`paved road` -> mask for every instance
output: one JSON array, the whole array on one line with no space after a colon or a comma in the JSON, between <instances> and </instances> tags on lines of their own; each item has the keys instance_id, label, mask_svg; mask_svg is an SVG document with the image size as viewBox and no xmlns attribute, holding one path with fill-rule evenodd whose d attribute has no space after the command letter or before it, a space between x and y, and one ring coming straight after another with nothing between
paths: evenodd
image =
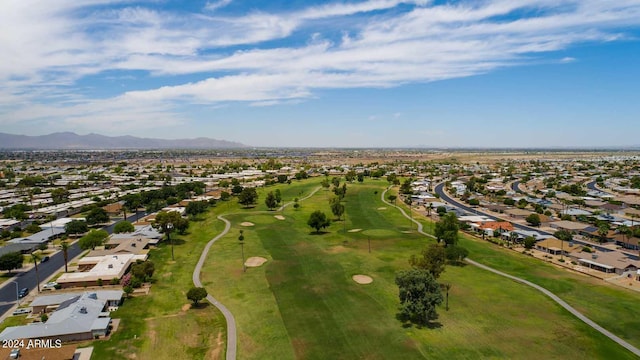
<instances>
[{"instance_id":1,"label":"paved road","mask_svg":"<svg viewBox=\"0 0 640 360\"><path fill-rule=\"evenodd\" d=\"M16 273L15 277L3 284L0 290L0 318L16 304L16 282L18 285L18 289L28 288L31 295L36 290L36 275L35 268L33 267L28 270ZM38 264L38 270L39 280L43 281L52 275L60 271L64 266L64 257L62 252L58 252L51 256L49 261ZM68 250L68 258L72 259L79 255L82 251L76 241ZM102 228L111 234L116 223ZM131 221L135 219L135 214L127 218Z\"/></svg>"},{"instance_id":2,"label":"paved road","mask_svg":"<svg viewBox=\"0 0 640 360\"><path fill-rule=\"evenodd\" d=\"M31 294L35 291L36 285L36 275L35 268L30 269L17 274L13 279L6 282L0 290L0 315L1 316L13 307L16 302L16 282L18 285L18 289L28 288ZM39 263L38 268L39 280L41 281L58 272L64 265L64 259L62 251L50 256L50 260L44 263ZM68 252L69 260L80 254L82 251L76 242L69 247Z\"/></svg>"},{"instance_id":3,"label":"paved road","mask_svg":"<svg viewBox=\"0 0 640 360\"><path fill-rule=\"evenodd\" d=\"M502 276L532 287L548 296L554 301L585 323L636 355L640 357L640 350L633 346L614 334L605 329L582 314L568 304L556 295L544 288L527 280L508 274L479 263L467 258L465 261L470 264ZM443 185L442 183L436 186L436 192L445 200L451 204L462 208L468 211L471 210L476 213L489 216L495 219L496 218L486 214L483 214L455 201L445 194L443 190ZM547 233L542 231L524 226L521 227L536 231L543 233ZM419 228L419 232L425 235L432 236L428 234L424 234ZM403 215L407 216L404 212Z\"/></svg>"},{"instance_id":4,"label":"paved road","mask_svg":"<svg viewBox=\"0 0 640 360\"><path fill-rule=\"evenodd\" d=\"M511 185L511 189L517 193L522 193L524 192L519 189L519 181L514 181Z\"/></svg>"},{"instance_id":5,"label":"paved road","mask_svg":"<svg viewBox=\"0 0 640 360\"><path fill-rule=\"evenodd\" d=\"M434 190L440 197L443 200L454 206L476 215L485 216L496 221L508 221L468 206L452 198L445 193L444 188L444 183L441 183L436 186ZM553 233L526 225L511 222L514 228L526 231L534 231L542 235L553 236ZM573 239L573 242L586 246L590 246L599 251L606 252L612 251L611 249L605 248L592 243L587 242L576 239Z\"/></svg>"},{"instance_id":6,"label":"paved road","mask_svg":"<svg viewBox=\"0 0 640 360\"><path fill-rule=\"evenodd\" d=\"M237 344L237 332L235 319L232 314L223 304L218 301L211 295L207 295L207 300L222 312L225 318L227 325L227 339L226 360L236 360ZM219 239L226 235L230 229L231 223L221 215L217 217L217 218L225 223L225 227L223 231L207 243L194 270L192 277L193 282L196 287L202 287L202 284L200 280L200 274L209 251L212 245Z\"/></svg>"}]
</instances>

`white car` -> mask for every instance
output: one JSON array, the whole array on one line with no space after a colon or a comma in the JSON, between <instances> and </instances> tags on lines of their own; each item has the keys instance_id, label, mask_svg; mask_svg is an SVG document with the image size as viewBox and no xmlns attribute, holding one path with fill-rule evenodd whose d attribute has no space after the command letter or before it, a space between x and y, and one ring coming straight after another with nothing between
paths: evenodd
<instances>
[{"instance_id":1,"label":"white car","mask_svg":"<svg viewBox=\"0 0 640 360\"><path fill-rule=\"evenodd\" d=\"M42 289L43 290L50 290L55 289L55 287L59 284L56 282L49 282L43 286Z\"/></svg>"},{"instance_id":2,"label":"white car","mask_svg":"<svg viewBox=\"0 0 640 360\"><path fill-rule=\"evenodd\" d=\"M17 308L13 313L13 315L18 315L31 313L31 308Z\"/></svg>"}]
</instances>

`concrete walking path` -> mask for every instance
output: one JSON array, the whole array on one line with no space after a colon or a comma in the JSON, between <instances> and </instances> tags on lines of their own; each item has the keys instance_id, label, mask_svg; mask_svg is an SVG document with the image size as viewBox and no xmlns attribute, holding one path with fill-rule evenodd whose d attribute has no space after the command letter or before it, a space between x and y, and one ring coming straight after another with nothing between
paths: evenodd
<instances>
[{"instance_id":1,"label":"concrete walking path","mask_svg":"<svg viewBox=\"0 0 640 360\"><path fill-rule=\"evenodd\" d=\"M235 360L237 355L237 329L235 319L232 313L221 303L209 294L206 299L222 312L225 318L227 325L227 339L226 360ZM196 287L203 287L200 278L201 271L210 249L213 244L228 233L231 227L231 222L224 217L224 215L233 215L231 214L223 214L216 217L225 223L225 227L223 231L214 238L208 242L204 249L194 270L192 277L193 282ZM314 195L322 187L317 187L308 195L298 200L299 202L307 199ZM272 213L272 211L257 211L255 212L241 212L236 214ZM282 205L277 211L281 211L288 206L295 202L289 202Z\"/></svg>"},{"instance_id":2,"label":"concrete walking path","mask_svg":"<svg viewBox=\"0 0 640 360\"><path fill-rule=\"evenodd\" d=\"M500 271L467 258L465 261L470 264L480 268L529 286L543 293L579 319L599 332L628 350L640 358L640 350L604 328L585 316L549 290L529 281ZM388 202L384 198L386 193L391 187L384 190L381 196L383 202L400 210L403 215L418 225L418 232L428 237L435 238L434 236L423 232L422 224L408 215L406 213L403 209Z\"/></svg>"},{"instance_id":3,"label":"concrete walking path","mask_svg":"<svg viewBox=\"0 0 640 360\"><path fill-rule=\"evenodd\" d=\"M226 360L236 360L237 344L237 333L235 319L232 314L223 304L216 300L211 294L207 295L207 300L222 312L225 318L227 325L227 339ZM207 243L194 270L192 278L193 282L196 287L202 287L202 284L200 280L200 274L208 253L212 245L219 239L228 233L232 224L221 215L217 217L217 218L225 223L225 227L223 231Z\"/></svg>"}]
</instances>

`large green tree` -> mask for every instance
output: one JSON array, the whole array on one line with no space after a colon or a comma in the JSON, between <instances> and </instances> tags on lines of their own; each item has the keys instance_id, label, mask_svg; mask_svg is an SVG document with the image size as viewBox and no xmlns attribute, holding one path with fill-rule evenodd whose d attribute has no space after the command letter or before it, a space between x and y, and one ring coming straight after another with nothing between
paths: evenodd
<instances>
[{"instance_id":1,"label":"large green tree","mask_svg":"<svg viewBox=\"0 0 640 360\"><path fill-rule=\"evenodd\" d=\"M310 214L310 216L307 222L308 225L316 230L316 233L320 233L320 230L329 226L330 225L330 221L327 217L325 213L319 210L317 210Z\"/></svg>"},{"instance_id":2,"label":"large green tree","mask_svg":"<svg viewBox=\"0 0 640 360\"><path fill-rule=\"evenodd\" d=\"M80 220L73 220L66 224L65 225L65 232L70 235L79 234L80 234L84 233L88 231L88 226L86 221Z\"/></svg>"},{"instance_id":3,"label":"large green tree","mask_svg":"<svg viewBox=\"0 0 640 360\"><path fill-rule=\"evenodd\" d=\"M7 271L11 272L12 270L21 268L23 265L24 258L21 252L17 251L18 252L13 252L5 254L0 257L0 270Z\"/></svg>"},{"instance_id":4,"label":"large green tree","mask_svg":"<svg viewBox=\"0 0 640 360\"><path fill-rule=\"evenodd\" d=\"M192 287L187 293L187 298L193 302L194 306L197 306L200 301L207 297L208 293L207 293L206 289L205 289L201 287Z\"/></svg>"},{"instance_id":5,"label":"large green tree","mask_svg":"<svg viewBox=\"0 0 640 360\"><path fill-rule=\"evenodd\" d=\"M528 215L525 219L529 225L534 226L540 226L541 222L540 216L536 213L531 213L533 214Z\"/></svg>"},{"instance_id":6,"label":"large green tree","mask_svg":"<svg viewBox=\"0 0 640 360\"><path fill-rule=\"evenodd\" d=\"M188 226L189 221L181 216L178 212L174 211L161 211L156 214L156 217L152 225L154 228L159 229L162 234L167 234L168 238L170 237L170 233L177 230L179 232L184 232Z\"/></svg>"},{"instance_id":7,"label":"large green tree","mask_svg":"<svg viewBox=\"0 0 640 360\"><path fill-rule=\"evenodd\" d=\"M91 230L88 234L79 239L79 246L83 249L94 249L98 246L102 246L109 235L106 230Z\"/></svg>"},{"instance_id":8,"label":"large green tree","mask_svg":"<svg viewBox=\"0 0 640 360\"><path fill-rule=\"evenodd\" d=\"M239 195L238 196L238 202L242 205L246 207L257 204L258 196L256 189L254 188L246 187L248 188L243 188Z\"/></svg>"},{"instance_id":9,"label":"large green tree","mask_svg":"<svg viewBox=\"0 0 640 360\"><path fill-rule=\"evenodd\" d=\"M114 227L114 233L128 233L136 231L132 223L128 221L119 221Z\"/></svg>"},{"instance_id":10,"label":"large green tree","mask_svg":"<svg viewBox=\"0 0 640 360\"><path fill-rule=\"evenodd\" d=\"M436 280L445 269L446 259L445 247L437 244L431 244L421 251L420 256L412 255L409 260L409 263L415 268L422 269L428 271Z\"/></svg>"},{"instance_id":11,"label":"large green tree","mask_svg":"<svg viewBox=\"0 0 640 360\"><path fill-rule=\"evenodd\" d=\"M407 321L421 325L427 325L430 321L439 318L435 307L443 302L443 298L440 286L428 270L414 268L414 269L397 272L395 281L399 288L400 310L399 316L402 320Z\"/></svg>"},{"instance_id":12,"label":"large green tree","mask_svg":"<svg viewBox=\"0 0 640 360\"><path fill-rule=\"evenodd\" d=\"M269 192L266 197L265 200L265 205L271 210L277 207L277 201L276 197L273 192Z\"/></svg>"},{"instance_id":13,"label":"large green tree","mask_svg":"<svg viewBox=\"0 0 640 360\"><path fill-rule=\"evenodd\" d=\"M109 222L109 217L105 209L98 207L94 207L96 208L91 209L87 215L86 216L86 222L90 225L105 223Z\"/></svg>"},{"instance_id":14,"label":"large green tree","mask_svg":"<svg viewBox=\"0 0 640 360\"><path fill-rule=\"evenodd\" d=\"M345 210L345 206L340 202L340 198L338 197L334 197L330 199L330 208L332 212L337 218L339 221Z\"/></svg>"},{"instance_id":15,"label":"large green tree","mask_svg":"<svg viewBox=\"0 0 640 360\"><path fill-rule=\"evenodd\" d=\"M457 217L455 213L450 212L442 216L440 220L435 224L434 234L439 242L444 242L446 246L453 245L457 244L458 238L458 234L459 226Z\"/></svg>"}]
</instances>

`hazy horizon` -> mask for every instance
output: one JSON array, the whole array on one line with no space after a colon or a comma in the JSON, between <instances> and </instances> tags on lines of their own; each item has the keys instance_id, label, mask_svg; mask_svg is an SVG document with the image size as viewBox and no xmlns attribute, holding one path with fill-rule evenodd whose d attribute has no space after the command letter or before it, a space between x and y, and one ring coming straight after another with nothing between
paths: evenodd
<instances>
[{"instance_id":1,"label":"hazy horizon","mask_svg":"<svg viewBox=\"0 0 640 360\"><path fill-rule=\"evenodd\" d=\"M0 66L0 124L3 133L39 135L61 132L169 139L205 137L238 142L254 147L321 148L436 148L523 149L576 148L613 149L638 147L640 103L636 98L640 75L640 1L604 2L593 0L533 1L529 0L443 1L411 0L311 1L145 1L63 0L47 3L25 0L0 3L0 27L4 28L0 49L7 59Z\"/></svg>"}]
</instances>

